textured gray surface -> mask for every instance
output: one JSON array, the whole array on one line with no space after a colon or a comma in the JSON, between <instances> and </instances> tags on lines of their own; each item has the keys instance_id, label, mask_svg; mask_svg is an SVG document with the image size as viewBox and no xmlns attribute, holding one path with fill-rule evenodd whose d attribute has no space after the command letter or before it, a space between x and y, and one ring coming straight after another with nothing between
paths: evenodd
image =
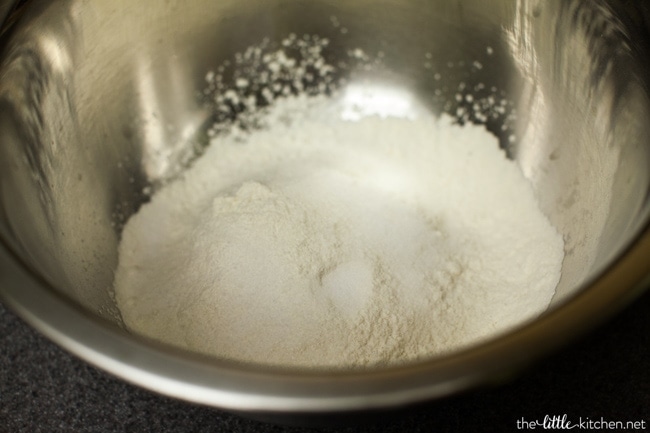
<instances>
[{"instance_id":1,"label":"textured gray surface","mask_svg":"<svg viewBox=\"0 0 650 433\"><path fill-rule=\"evenodd\" d=\"M650 292L614 320L575 345L544 361L516 381L500 388L482 390L442 401L425 404L374 425L361 425L327 430L345 432L470 432L492 431L499 432L515 430L517 419L543 419L545 415L567 414L569 421L581 418L616 420L645 420L646 430L650 429ZM155 395L117 380L69 355L36 333L0 304L0 433L77 432L193 432L304 432L313 430L265 424L207 408L194 406Z\"/></svg>"}]
</instances>

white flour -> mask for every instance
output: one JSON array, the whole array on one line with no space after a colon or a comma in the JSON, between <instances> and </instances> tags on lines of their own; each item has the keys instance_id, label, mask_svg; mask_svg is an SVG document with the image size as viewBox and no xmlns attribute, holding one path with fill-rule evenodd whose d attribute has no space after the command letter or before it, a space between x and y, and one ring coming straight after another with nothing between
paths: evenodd
<instances>
[{"instance_id":1,"label":"white flour","mask_svg":"<svg viewBox=\"0 0 650 433\"><path fill-rule=\"evenodd\" d=\"M146 336L196 351L243 362L306 367L348 367L390 364L438 354L471 344L535 317L548 306L560 275L564 241L539 210L531 188L515 164L506 159L495 138L479 126L455 126L448 117L407 119L369 117L353 122L312 114L327 111L317 106L303 115L297 128L282 120L291 104L301 107L299 99L289 98L268 113L267 129L253 132L242 142L241 135L219 136L183 177L161 189L124 227L115 287L117 301L127 327Z\"/></svg>"}]
</instances>

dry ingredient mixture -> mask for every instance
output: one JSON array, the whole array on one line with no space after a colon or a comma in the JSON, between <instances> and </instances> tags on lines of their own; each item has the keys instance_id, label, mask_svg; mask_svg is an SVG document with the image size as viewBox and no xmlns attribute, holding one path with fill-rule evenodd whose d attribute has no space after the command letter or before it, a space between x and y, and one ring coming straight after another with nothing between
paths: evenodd
<instances>
[{"instance_id":1,"label":"dry ingredient mixture","mask_svg":"<svg viewBox=\"0 0 650 433\"><path fill-rule=\"evenodd\" d=\"M266 128L252 132L221 135L182 177L161 189L124 227L115 286L117 301L127 327L152 338L207 354L244 362L303 367L360 367L401 362L453 350L480 340L534 317L547 307L560 277L564 241L539 210L530 185L482 126L457 126L448 116L410 119L372 116L349 122L335 116L326 99L290 97L276 103L265 115Z\"/></svg>"},{"instance_id":2,"label":"dry ingredient mixture","mask_svg":"<svg viewBox=\"0 0 650 433\"><path fill-rule=\"evenodd\" d=\"M241 362L292 367L349 368L388 365L443 353L480 341L535 317L547 307L559 281L564 241L539 210L531 186L484 126L470 123L498 122L506 130L513 114L503 94L481 82L470 87L462 80L455 88L443 87L433 95L446 113L438 118L416 107L401 91L343 82L346 72L358 67L365 71L381 66L382 52L370 56L360 49L351 50L334 66L326 59L329 40L313 35L290 35L275 46L267 40L246 50L207 75L205 94L212 102L215 123L206 131L211 143L189 169L159 189L123 228L114 292L126 326L133 332L188 349ZM424 67L430 70L434 82L442 77L426 53ZM478 71L484 66L475 61L470 70ZM449 62L444 69L462 66Z\"/></svg>"}]
</instances>

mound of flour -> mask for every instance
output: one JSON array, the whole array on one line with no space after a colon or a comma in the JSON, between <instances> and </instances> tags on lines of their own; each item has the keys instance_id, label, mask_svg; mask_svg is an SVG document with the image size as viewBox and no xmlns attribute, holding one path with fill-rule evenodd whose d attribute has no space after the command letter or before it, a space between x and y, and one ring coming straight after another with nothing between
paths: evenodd
<instances>
[{"instance_id":1,"label":"mound of flour","mask_svg":"<svg viewBox=\"0 0 650 433\"><path fill-rule=\"evenodd\" d=\"M563 253L563 239L539 211L532 189L515 164L506 159L495 138L479 126L456 126L449 117L407 119L368 117L354 122L303 113L299 121L288 122L287 108L278 103L267 116L266 128L247 134L218 136L200 159L181 178L165 186L125 224L115 282L116 299L127 327L137 333L191 350L243 362L302 367L360 367L390 364L439 354L472 344L535 317L547 307L559 280Z\"/></svg>"}]
</instances>

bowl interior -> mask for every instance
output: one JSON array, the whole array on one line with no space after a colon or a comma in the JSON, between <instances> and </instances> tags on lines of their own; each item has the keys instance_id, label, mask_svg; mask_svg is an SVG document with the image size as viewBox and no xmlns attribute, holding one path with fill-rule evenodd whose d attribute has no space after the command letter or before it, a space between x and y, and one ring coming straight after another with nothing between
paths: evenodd
<instances>
[{"instance_id":1,"label":"bowl interior","mask_svg":"<svg viewBox=\"0 0 650 433\"><path fill-rule=\"evenodd\" d=\"M121 226L156 189L194 159L206 142L206 130L216 120L205 75L225 65L224 84L233 87L232 66L247 48L265 46L270 49L289 34L317 36L331 41L324 54L347 84L340 87L371 86L377 93L396 92L434 114L449 113L461 122L481 123L498 138L503 149L520 167L533 186L542 210L564 237L566 253L561 278L551 308L582 289L619 255L647 222L650 148L643 38L636 38L635 10L613 9L603 2L457 1L323 0L125 1L33 1L17 12L2 34L0 61L0 229L2 240L51 286L96 315L117 323L121 321L111 293ZM349 51L359 49L378 62L373 67L353 68Z\"/></svg>"}]
</instances>

